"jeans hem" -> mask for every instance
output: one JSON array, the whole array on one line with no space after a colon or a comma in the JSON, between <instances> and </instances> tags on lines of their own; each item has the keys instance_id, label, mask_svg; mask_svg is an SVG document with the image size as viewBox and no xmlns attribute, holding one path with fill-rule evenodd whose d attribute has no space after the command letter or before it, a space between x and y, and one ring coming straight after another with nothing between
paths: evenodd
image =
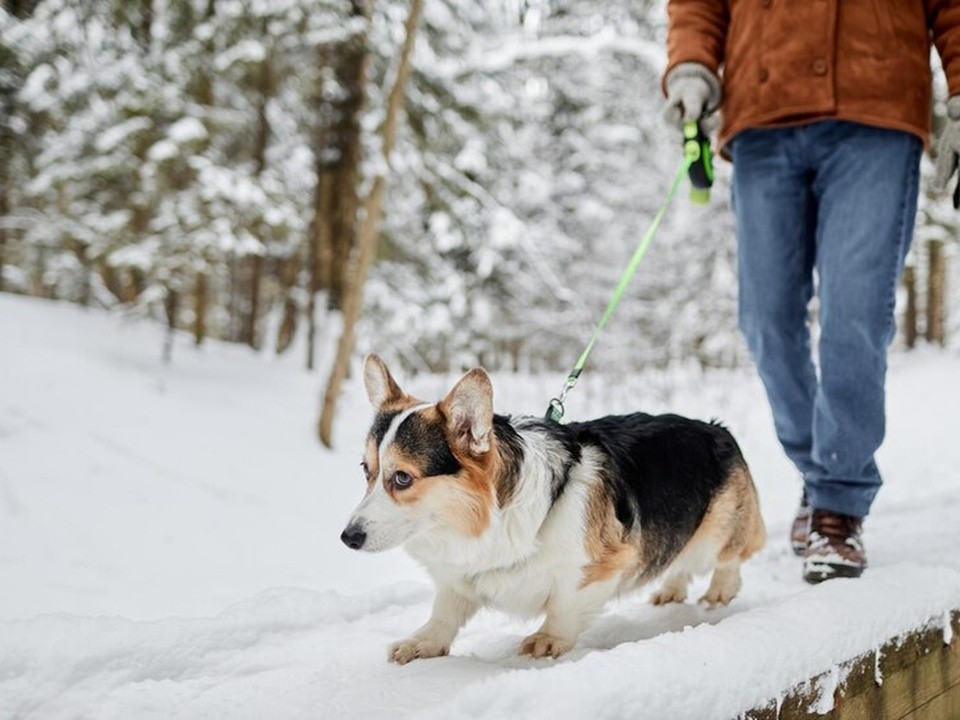
<instances>
[{"instance_id":1,"label":"jeans hem","mask_svg":"<svg viewBox=\"0 0 960 720\"><path fill-rule=\"evenodd\" d=\"M816 484L807 481L805 485L809 502L812 508L861 518L868 515L880 485L870 485L862 489L855 489L849 485L833 487Z\"/></svg>"}]
</instances>

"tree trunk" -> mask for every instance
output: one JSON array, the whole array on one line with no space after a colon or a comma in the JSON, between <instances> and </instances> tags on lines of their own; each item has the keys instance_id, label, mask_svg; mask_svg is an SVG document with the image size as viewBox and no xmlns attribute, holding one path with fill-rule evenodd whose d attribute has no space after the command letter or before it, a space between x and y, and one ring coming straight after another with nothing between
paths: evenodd
<instances>
[{"instance_id":1,"label":"tree trunk","mask_svg":"<svg viewBox=\"0 0 960 720\"><path fill-rule=\"evenodd\" d=\"M267 107L272 94L272 70L268 54L266 59L260 64L257 82L257 88L259 96L257 107L257 121L254 151L254 175L259 178L266 166L266 153L271 129L267 115ZM266 35L268 31L265 20L262 32Z\"/></svg>"},{"instance_id":2,"label":"tree trunk","mask_svg":"<svg viewBox=\"0 0 960 720\"><path fill-rule=\"evenodd\" d=\"M257 328L260 311L260 296L263 261L262 255L251 255L248 260L249 282L248 287L249 291L247 311L245 315L240 341L254 349L258 349L257 334Z\"/></svg>"},{"instance_id":3,"label":"tree trunk","mask_svg":"<svg viewBox=\"0 0 960 720\"><path fill-rule=\"evenodd\" d=\"M282 300L281 320L277 334L275 350L276 354L282 354L289 348L296 333L299 308L295 298L297 283L300 273L302 261L302 254L298 253L284 261L280 265L279 279L281 288L280 293Z\"/></svg>"},{"instance_id":4,"label":"tree trunk","mask_svg":"<svg viewBox=\"0 0 960 720\"><path fill-rule=\"evenodd\" d=\"M211 108L214 104L213 82L212 78L213 68L209 66L200 66L197 70L197 74L192 83L192 94L200 105ZM204 13L204 21L210 21L216 15L216 5L215 0L208 0ZM210 36L202 41L205 53L211 57L215 54L214 37Z\"/></svg>"},{"instance_id":5,"label":"tree trunk","mask_svg":"<svg viewBox=\"0 0 960 720\"><path fill-rule=\"evenodd\" d=\"M133 303L143 291L145 282L143 271L136 268L129 268L122 273L121 288L121 301L125 303Z\"/></svg>"},{"instance_id":6,"label":"tree trunk","mask_svg":"<svg viewBox=\"0 0 960 720\"><path fill-rule=\"evenodd\" d=\"M266 166L266 154L271 130L267 114L267 107L271 96L272 72L269 60L265 59L260 65L257 80L258 99L257 110L257 119L253 152L254 166L254 176L259 178ZM249 303L243 333L242 341L255 349L259 348L258 335L264 258L262 254L250 256ZM262 32L267 33L266 20Z\"/></svg>"},{"instance_id":7,"label":"tree trunk","mask_svg":"<svg viewBox=\"0 0 960 720\"><path fill-rule=\"evenodd\" d=\"M8 232L1 221L0 224L0 292L4 292L4 273L5 257L8 234ZM7 193L7 187L3 177L0 177L0 221L7 215L9 211ZM0 174L4 171L0 169Z\"/></svg>"},{"instance_id":8,"label":"tree trunk","mask_svg":"<svg viewBox=\"0 0 960 720\"><path fill-rule=\"evenodd\" d=\"M318 85L315 91L315 112L319 120L315 150L317 179L314 200L314 213L307 242L308 299L305 311L307 316L307 370L315 367L317 295L321 290L327 291L327 306L333 310L342 307L349 258L355 244L355 227L359 202L358 194L361 139L360 114L365 101L367 69L369 57L365 36L356 36L335 47L321 47L318 56ZM326 99L323 85L324 71L331 67L339 92L336 100ZM351 16L370 20L369 0L351 0Z\"/></svg>"},{"instance_id":9,"label":"tree trunk","mask_svg":"<svg viewBox=\"0 0 960 720\"><path fill-rule=\"evenodd\" d=\"M142 0L141 7L142 7L138 32L144 46L149 47L152 40L152 22L154 15L153 0Z\"/></svg>"},{"instance_id":10,"label":"tree trunk","mask_svg":"<svg viewBox=\"0 0 960 720\"><path fill-rule=\"evenodd\" d=\"M309 276L307 313L308 331L307 368L313 369L314 357L315 317L316 293L330 286L330 267L332 263L332 251L328 237L330 224L329 193L330 178L327 169L328 164L327 155L339 155L339 149L333 146L329 127L331 111L325 98L325 74L334 54L328 46L321 46L318 52L317 65L317 86L315 90L316 105L314 112L319 121L316 131L317 142L314 149L316 182L313 203L313 217L310 224L307 248L307 257Z\"/></svg>"},{"instance_id":11,"label":"tree trunk","mask_svg":"<svg viewBox=\"0 0 960 720\"><path fill-rule=\"evenodd\" d=\"M48 291L44 283L44 277L46 269L46 250L41 246L35 250L35 261L32 269L30 294L36 297L49 297Z\"/></svg>"},{"instance_id":12,"label":"tree trunk","mask_svg":"<svg viewBox=\"0 0 960 720\"><path fill-rule=\"evenodd\" d=\"M905 344L908 349L912 349L915 347L918 335L917 326L918 315L917 310L917 300L916 277L915 268L911 266L904 267L903 278L903 282L906 292L907 298L904 319L903 331Z\"/></svg>"},{"instance_id":13,"label":"tree trunk","mask_svg":"<svg viewBox=\"0 0 960 720\"><path fill-rule=\"evenodd\" d=\"M318 292L324 287L331 293L329 270L330 266L331 229L326 220L330 215L329 194L330 177L318 168L318 179L315 200L315 217L311 229L309 241L309 260L310 264L309 297L307 305L307 316L308 328L306 365L308 370L314 370L316 347L316 300Z\"/></svg>"},{"instance_id":14,"label":"tree trunk","mask_svg":"<svg viewBox=\"0 0 960 720\"><path fill-rule=\"evenodd\" d=\"M80 272L80 284L76 301L79 304L83 307L89 307L92 297L92 286L93 264L89 257L88 249L86 246L82 246L77 249L76 254L81 265Z\"/></svg>"},{"instance_id":15,"label":"tree trunk","mask_svg":"<svg viewBox=\"0 0 960 720\"><path fill-rule=\"evenodd\" d=\"M381 129L383 158L385 170L374 178L373 185L363 204L363 218L357 234L357 252L343 300L343 328L326 388L318 428L319 439L326 446L331 448L333 421L343 381L346 377L355 340L355 327L362 311L364 286L369 269L376 255L379 235L383 196L386 184L386 174L390 169L390 157L395 144L397 124L411 67L412 54L423 0L411 0L405 26L405 35L395 78L388 97L386 115Z\"/></svg>"},{"instance_id":16,"label":"tree trunk","mask_svg":"<svg viewBox=\"0 0 960 720\"><path fill-rule=\"evenodd\" d=\"M162 358L164 364L169 365L172 361L173 346L177 321L177 317L179 310L179 293L168 286L164 306L167 323L167 330L164 342Z\"/></svg>"},{"instance_id":17,"label":"tree trunk","mask_svg":"<svg viewBox=\"0 0 960 720\"><path fill-rule=\"evenodd\" d=\"M283 304L281 321L278 330L275 352L279 355L284 353L290 346L296 334L298 309L297 304L291 296L287 295L284 299Z\"/></svg>"},{"instance_id":18,"label":"tree trunk","mask_svg":"<svg viewBox=\"0 0 960 720\"><path fill-rule=\"evenodd\" d=\"M926 338L928 342L945 346L945 303L946 259L943 252L943 242L936 240L932 240L927 243L929 260L928 267L928 281L926 315Z\"/></svg>"},{"instance_id":19,"label":"tree trunk","mask_svg":"<svg viewBox=\"0 0 960 720\"><path fill-rule=\"evenodd\" d=\"M318 263L317 288L328 290L328 304L331 309L341 308L348 281L347 274L354 246L359 198L358 194L359 170L362 152L360 118L366 95L365 89L369 56L365 35L353 37L333 49L323 48L318 59L321 71L332 61L336 84L342 91L336 100L331 101L318 94L318 111L321 122L318 133L317 156L316 240L320 243L317 254ZM370 20L370 0L350 0L351 16Z\"/></svg>"},{"instance_id":20,"label":"tree trunk","mask_svg":"<svg viewBox=\"0 0 960 720\"><path fill-rule=\"evenodd\" d=\"M2 221L10 211L12 181L10 176L13 171L10 166L11 160L15 155L18 138L3 116L12 115L17 102L15 89L7 86L0 98L0 159L0 196L0 292L4 291L4 268L9 232ZM10 49L0 47L0 67L8 67L11 74L20 72L16 57Z\"/></svg>"},{"instance_id":21,"label":"tree trunk","mask_svg":"<svg viewBox=\"0 0 960 720\"><path fill-rule=\"evenodd\" d=\"M114 267L105 263L102 263L97 266L96 271L105 288L118 300L122 302L123 298L122 277L121 273Z\"/></svg>"},{"instance_id":22,"label":"tree trunk","mask_svg":"<svg viewBox=\"0 0 960 720\"><path fill-rule=\"evenodd\" d=\"M197 273L195 291L195 307L193 329L195 346L199 347L202 343L205 337L206 331L206 317L208 302L208 276L206 272L202 271Z\"/></svg>"},{"instance_id":23,"label":"tree trunk","mask_svg":"<svg viewBox=\"0 0 960 720\"><path fill-rule=\"evenodd\" d=\"M310 293L307 299L307 370L313 370L313 366L316 361L317 325L317 291L315 283L316 277L312 277L310 281ZM317 264L316 257L311 256L315 258L311 264L315 268Z\"/></svg>"},{"instance_id":24,"label":"tree trunk","mask_svg":"<svg viewBox=\"0 0 960 720\"><path fill-rule=\"evenodd\" d=\"M229 342L238 342L240 338L241 318L240 300L241 294L241 259L234 248L229 255L229 281L228 316L226 338Z\"/></svg>"}]
</instances>

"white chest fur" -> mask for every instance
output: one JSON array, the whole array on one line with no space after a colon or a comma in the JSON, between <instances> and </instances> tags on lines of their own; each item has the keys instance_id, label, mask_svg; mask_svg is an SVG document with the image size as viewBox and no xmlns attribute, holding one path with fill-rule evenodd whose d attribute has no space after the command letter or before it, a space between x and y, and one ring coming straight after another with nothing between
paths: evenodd
<instances>
[{"instance_id":1,"label":"white chest fur","mask_svg":"<svg viewBox=\"0 0 960 720\"><path fill-rule=\"evenodd\" d=\"M539 436L526 439L523 473L514 497L505 509L496 511L489 527L476 539L448 533L426 533L411 540L406 546L408 551L423 564L438 584L448 586L483 605L515 614L529 616L542 612L547 599L558 590L575 587L582 578L581 569L588 561L584 544L584 513L589 490L597 480L595 452L588 449L580 462L572 467L564 491L556 502L551 505L551 481L556 464L563 461L559 449L550 445Z\"/></svg>"}]
</instances>

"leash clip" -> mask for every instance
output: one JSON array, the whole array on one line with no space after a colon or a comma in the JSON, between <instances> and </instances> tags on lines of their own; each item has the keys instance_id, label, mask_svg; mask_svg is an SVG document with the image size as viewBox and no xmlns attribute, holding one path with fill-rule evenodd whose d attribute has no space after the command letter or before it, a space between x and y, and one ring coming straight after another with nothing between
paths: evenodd
<instances>
[{"instance_id":1,"label":"leash clip","mask_svg":"<svg viewBox=\"0 0 960 720\"><path fill-rule=\"evenodd\" d=\"M555 422L560 422L564 414L564 401L568 393L577 383L579 375L579 369L570 374L567 378L558 397L554 397L550 402L547 411L545 415L545 419Z\"/></svg>"},{"instance_id":2,"label":"leash clip","mask_svg":"<svg viewBox=\"0 0 960 720\"><path fill-rule=\"evenodd\" d=\"M545 417L546 420L559 423L564 414L564 406L562 400L559 398L552 398L550 401Z\"/></svg>"}]
</instances>

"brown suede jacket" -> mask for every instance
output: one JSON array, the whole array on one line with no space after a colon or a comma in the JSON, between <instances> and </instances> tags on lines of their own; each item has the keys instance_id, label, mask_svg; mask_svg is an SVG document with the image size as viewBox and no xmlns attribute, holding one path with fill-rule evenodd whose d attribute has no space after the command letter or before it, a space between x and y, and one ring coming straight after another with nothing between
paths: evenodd
<instances>
[{"instance_id":1,"label":"brown suede jacket","mask_svg":"<svg viewBox=\"0 0 960 720\"><path fill-rule=\"evenodd\" d=\"M829 118L855 121L874 126L904 130L928 142L931 105L931 38L941 56L951 95L960 94L960 0L669 0L668 71L681 62L696 62L721 75L723 89L721 147L741 130L757 127L785 126Z\"/></svg>"}]
</instances>

